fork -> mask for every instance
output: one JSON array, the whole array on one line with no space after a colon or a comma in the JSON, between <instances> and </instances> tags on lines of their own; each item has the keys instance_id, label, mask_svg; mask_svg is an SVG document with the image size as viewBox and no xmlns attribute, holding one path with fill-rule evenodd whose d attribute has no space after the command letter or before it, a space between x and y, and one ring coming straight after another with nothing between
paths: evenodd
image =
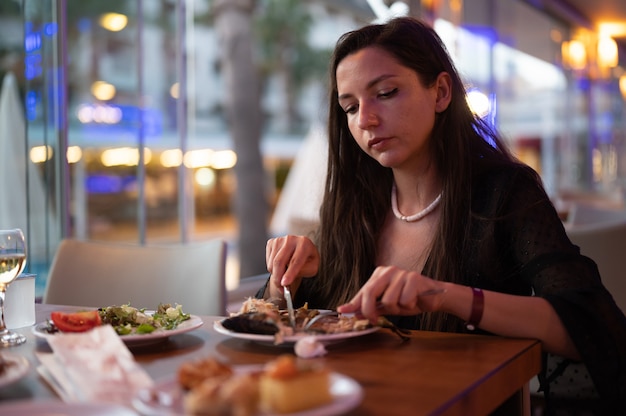
<instances>
[{"instance_id":1,"label":"fork","mask_svg":"<svg viewBox=\"0 0 626 416\"><path fill-rule=\"evenodd\" d=\"M380 316L377 323L379 326L390 329L404 340L408 339L411 332L406 329L398 327L386 318L384 316ZM339 313L335 311L329 311L331 312L321 313L312 318L303 328L304 331L310 329L312 325L321 319L325 317L332 316L339 316ZM419 296L428 296L447 292L445 288L438 288L436 289L430 289L420 293ZM383 308L383 306L380 302L377 306L377 310Z\"/></svg>"}]
</instances>

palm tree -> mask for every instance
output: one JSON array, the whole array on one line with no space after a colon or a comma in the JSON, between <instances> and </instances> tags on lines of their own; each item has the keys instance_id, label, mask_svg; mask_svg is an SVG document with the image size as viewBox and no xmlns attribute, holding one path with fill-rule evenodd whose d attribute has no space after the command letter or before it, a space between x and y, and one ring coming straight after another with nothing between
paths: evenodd
<instances>
[{"instance_id":1,"label":"palm tree","mask_svg":"<svg viewBox=\"0 0 626 416\"><path fill-rule=\"evenodd\" d=\"M265 271L265 246L267 238L267 224L269 208L266 193L266 180L260 148L261 128L261 114L259 78L256 66L253 61L252 26L252 18L256 0L216 0L214 4L215 27L219 37L222 54L221 67L226 85L225 112L237 157L237 163L235 167L237 182L234 207L239 226L238 241L241 276L251 276Z\"/></svg>"}]
</instances>

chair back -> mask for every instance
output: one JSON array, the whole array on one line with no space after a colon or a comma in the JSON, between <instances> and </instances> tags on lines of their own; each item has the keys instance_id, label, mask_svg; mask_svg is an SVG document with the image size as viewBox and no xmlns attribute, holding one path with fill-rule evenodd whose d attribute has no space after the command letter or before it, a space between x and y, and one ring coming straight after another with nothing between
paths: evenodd
<instances>
[{"instance_id":1,"label":"chair back","mask_svg":"<svg viewBox=\"0 0 626 416\"><path fill-rule=\"evenodd\" d=\"M200 315L224 315L226 308L226 287L225 283L226 243L219 239L184 244L166 245L139 245L66 239L59 246L49 272L43 303L95 307L101 307L131 303L132 306L155 310L160 303L182 304L184 312Z\"/></svg>"},{"instance_id":2,"label":"chair back","mask_svg":"<svg viewBox=\"0 0 626 416\"><path fill-rule=\"evenodd\" d=\"M570 240L580 248L582 254L594 260L598 267L603 284L611 294L622 311L626 311L626 220L619 222L610 222L571 227L567 231Z\"/></svg>"},{"instance_id":3,"label":"chair back","mask_svg":"<svg viewBox=\"0 0 626 416\"><path fill-rule=\"evenodd\" d=\"M594 226L602 224L613 224L626 222L626 210L620 209L615 209L599 207L583 203L576 203L572 205L565 224L566 228L571 228L585 226Z\"/></svg>"}]
</instances>

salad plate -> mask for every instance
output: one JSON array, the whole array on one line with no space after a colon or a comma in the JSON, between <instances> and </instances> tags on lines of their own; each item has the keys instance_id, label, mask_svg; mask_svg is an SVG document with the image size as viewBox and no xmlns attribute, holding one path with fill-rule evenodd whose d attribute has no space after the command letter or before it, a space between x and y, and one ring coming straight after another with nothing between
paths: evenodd
<instances>
[{"instance_id":1,"label":"salad plate","mask_svg":"<svg viewBox=\"0 0 626 416\"><path fill-rule=\"evenodd\" d=\"M154 344L163 341L172 336L188 332L198 328L203 325L202 319L198 316L194 315L190 315L190 319L182 322L175 328L170 330L164 329L158 329L150 333L142 334L136 334L120 335L121 340L129 347L135 347ZM49 337L54 336L60 332L53 333L47 332L47 322L41 322L33 326L32 330L35 336L39 338L45 339Z\"/></svg>"},{"instance_id":2,"label":"salad plate","mask_svg":"<svg viewBox=\"0 0 626 416\"><path fill-rule=\"evenodd\" d=\"M317 334L313 335L305 332L296 333L292 335L283 336L282 343L277 344L274 335L267 335L232 331L226 328L222 324L222 320L214 321L214 328L217 332L230 337L252 341L270 345L285 346L291 345L304 338L314 336L317 341L324 343L333 343L369 334L379 330L381 328L377 326L370 327L360 330L355 330L344 332L324 334Z\"/></svg>"},{"instance_id":3,"label":"salad plate","mask_svg":"<svg viewBox=\"0 0 626 416\"><path fill-rule=\"evenodd\" d=\"M5 362L3 371L0 371L0 388L16 382L28 373L30 366L28 360L21 356L6 352L0 352L0 358Z\"/></svg>"},{"instance_id":4,"label":"salad plate","mask_svg":"<svg viewBox=\"0 0 626 416\"><path fill-rule=\"evenodd\" d=\"M183 403L185 392L175 378L170 377L156 382L154 386L148 389L141 390L133 400L132 405L140 414L150 416L181 416L185 415ZM333 401L328 404L295 413L284 414L283 416L324 416L344 414L358 406L363 398L363 390L359 383L353 379L340 373L332 372L330 376L330 390ZM252 365L239 367L235 372L258 371L259 365ZM266 416L268 413L260 412L257 416Z\"/></svg>"}]
</instances>

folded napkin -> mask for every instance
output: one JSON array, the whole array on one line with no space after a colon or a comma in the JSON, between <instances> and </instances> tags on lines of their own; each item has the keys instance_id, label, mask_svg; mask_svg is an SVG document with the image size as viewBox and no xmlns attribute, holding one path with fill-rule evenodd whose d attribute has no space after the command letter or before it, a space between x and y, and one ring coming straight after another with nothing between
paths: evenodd
<instances>
[{"instance_id":1,"label":"folded napkin","mask_svg":"<svg viewBox=\"0 0 626 416\"><path fill-rule=\"evenodd\" d=\"M53 352L36 354L42 365L38 369L39 374L47 380L63 401L70 402L105 402L129 405L139 390L153 385L153 380L137 363L131 353L111 326L105 325L83 333L59 334L46 338Z\"/></svg>"}]
</instances>

